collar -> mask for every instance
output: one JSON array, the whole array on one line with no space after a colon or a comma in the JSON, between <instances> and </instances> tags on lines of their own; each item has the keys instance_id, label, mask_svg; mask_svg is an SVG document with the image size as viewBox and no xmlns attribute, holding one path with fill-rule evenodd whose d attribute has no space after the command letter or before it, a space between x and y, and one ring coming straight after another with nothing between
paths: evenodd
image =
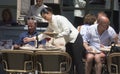
<instances>
[{"instance_id":1,"label":"collar","mask_svg":"<svg viewBox=\"0 0 120 74\"><path fill-rule=\"evenodd\" d=\"M37 34L37 31L35 31L31 34L28 32L27 31L27 35L33 35Z\"/></svg>"}]
</instances>

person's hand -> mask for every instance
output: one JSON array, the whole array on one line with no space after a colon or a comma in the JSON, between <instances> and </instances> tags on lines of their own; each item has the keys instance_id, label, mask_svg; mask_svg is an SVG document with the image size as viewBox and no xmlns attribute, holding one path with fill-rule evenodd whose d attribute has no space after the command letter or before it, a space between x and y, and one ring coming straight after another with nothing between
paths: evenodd
<instances>
[{"instance_id":1,"label":"person's hand","mask_svg":"<svg viewBox=\"0 0 120 74\"><path fill-rule=\"evenodd\" d=\"M87 49L85 50L89 51L93 51L92 47L90 46L89 46L85 48Z\"/></svg>"},{"instance_id":2,"label":"person's hand","mask_svg":"<svg viewBox=\"0 0 120 74\"><path fill-rule=\"evenodd\" d=\"M25 37L23 40L24 43L31 42L29 41L34 41L33 38Z\"/></svg>"},{"instance_id":3,"label":"person's hand","mask_svg":"<svg viewBox=\"0 0 120 74\"><path fill-rule=\"evenodd\" d=\"M104 45L102 44L100 44L100 48L104 48Z\"/></svg>"},{"instance_id":4,"label":"person's hand","mask_svg":"<svg viewBox=\"0 0 120 74\"><path fill-rule=\"evenodd\" d=\"M13 45L14 49L19 49L20 45L15 44Z\"/></svg>"},{"instance_id":5,"label":"person's hand","mask_svg":"<svg viewBox=\"0 0 120 74\"><path fill-rule=\"evenodd\" d=\"M40 43L39 48L43 48L44 46L45 45L41 44Z\"/></svg>"},{"instance_id":6,"label":"person's hand","mask_svg":"<svg viewBox=\"0 0 120 74\"><path fill-rule=\"evenodd\" d=\"M119 43L120 42L119 39L119 35L117 33L114 37L114 41L115 43Z\"/></svg>"},{"instance_id":7,"label":"person's hand","mask_svg":"<svg viewBox=\"0 0 120 74\"><path fill-rule=\"evenodd\" d=\"M89 51L93 51L92 47L90 46L89 46L88 42L84 42L83 44L86 50Z\"/></svg>"}]
</instances>

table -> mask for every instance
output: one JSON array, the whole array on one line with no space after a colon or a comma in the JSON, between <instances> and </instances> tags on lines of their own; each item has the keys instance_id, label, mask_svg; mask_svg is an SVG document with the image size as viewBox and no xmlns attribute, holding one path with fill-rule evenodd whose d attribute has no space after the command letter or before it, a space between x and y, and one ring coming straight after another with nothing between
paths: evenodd
<instances>
[{"instance_id":1,"label":"table","mask_svg":"<svg viewBox=\"0 0 120 74\"><path fill-rule=\"evenodd\" d=\"M110 50L111 46L107 47L104 47L100 48L101 51L106 52L110 52Z\"/></svg>"},{"instance_id":2,"label":"table","mask_svg":"<svg viewBox=\"0 0 120 74\"><path fill-rule=\"evenodd\" d=\"M71 58L68 53L65 52L60 50L53 50L47 49L43 50L43 48L39 48L35 49L33 49L29 50L31 49L26 50L28 49L24 50L11 50L7 49L6 51L6 49L0 50L1 53L3 54L7 54L12 55L8 57L14 57L12 56L14 55L11 54L15 54L14 56L15 59L20 60L18 61L16 61L17 63L11 63L13 62L9 61L10 59L12 58L9 58L9 60L8 59L6 61L4 57L5 57L4 55L3 60L5 60L4 64L5 62L5 64L10 63L13 65L15 64L19 64L18 63L19 61L21 61L22 62L20 62L18 68L21 64L21 67L24 63L24 67L23 68L19 68L19 70L15 70L15 68L13 69L12 70L7 68L8 69L4 69L9 72L32 72L36 70L37 70L41 73L54 73L52 74L57 73L67 73L70 69L72 60L71 62ZM52 70L56 67L53 66L58 66L58 68L61 68L58 70ZM62 60L63 61L59 61L59 59L57 58L62 57L63 57ZM27 64L30 64L31 66L27 68ZM48 69L48 67L55 67L52 69ZM55 58L47 58L51 56L52 56ZM66 70L63 70L64 66L66 67ZM40 57L43 56L42 59L39 59L39 57ZM22 55L20 59L20 56L19 56L21 53ZM24 58L27 58L22 61L21 60ZM42 63L41 63L42 61L44 65L42 67ZM58 49L57 47L56 49ZM18 56L17 54L18 54L19 54ZM56 64L54 63L58 63ZM25 55L27 56L24 56ZM48 70L45 70L46 69ZM59 65L58 64L59 63Z\"/></svg>"},{"instance_id":3,"label":"table","mask_svg":"<svg viewBox=\"0 0 120 74\"><path fill-rule=\"evenodd\" d=\"M106 52L110 52L111 46L106 47L100 48L100 50ZM116 44L116 46L120 47L120 44ZM112 46L114 46L113 44Z\"/></svg>"}]
</instances>

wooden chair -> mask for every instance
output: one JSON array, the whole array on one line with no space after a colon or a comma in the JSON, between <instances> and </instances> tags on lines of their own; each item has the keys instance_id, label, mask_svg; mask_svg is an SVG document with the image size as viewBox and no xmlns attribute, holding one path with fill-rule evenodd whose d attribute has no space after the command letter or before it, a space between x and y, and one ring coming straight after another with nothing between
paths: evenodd
<instances>
[{"instance_id":1,"label":"wooden chair","mask_svg":"<svg viewBox=\"0 0 120 74\"><path fill-rule=\"evenodd\" d=\"M120 74L120 53L111 53L110 55L109 53L108 60L108 69L110 74Z\"/></svg>"},{"instance_id":2,"label":"wooden chair","mask_svg":"<svg viewBox=\"0 0 120 74\"><path fill-rule=\"evenodd\" d=\"M71 65L72 61L71 58L68 53L61 51L44 51L40 52L42 51L38 51L34 54L36 54L36 63L37 67L36 67L39 73L42 74L67 74L70 70Z\"/></svg>"},{"instance_id":3,"label":"wooden chair","mask_svg":"<svg viewBox=\"0 0 120 74\"><path fill-rule=\"evenodd\" d=\"M15 73L13 74L18 73L16 74L21 73L19 74L24 73L33 72L34 71L33 66L33 52L32 51L18 50L13 50L7 51L9 50L5 51L4 50L2 51L0 51L1 52L2 52L2 59L3 69L7 72L11 74L13 73Z\"/></svg>"}]
</instances>

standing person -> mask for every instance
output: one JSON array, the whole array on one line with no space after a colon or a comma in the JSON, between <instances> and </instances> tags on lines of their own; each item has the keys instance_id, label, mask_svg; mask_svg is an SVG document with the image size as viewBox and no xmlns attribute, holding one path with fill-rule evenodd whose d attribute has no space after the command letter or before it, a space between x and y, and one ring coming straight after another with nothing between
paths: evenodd
<instances>
[{"instance_id":1,"label":"standing person","mask_svg":"<svg viewBox=\"0 0 120 74\"><path fill-rule=\"evenodd\" d=\"M77 66L76 67L77 74L84 74L84 66L82 62L83 53L83 49L84 50L82 37L78 31L72 24L73 23L69 22L69 20L63 16L59 15L54 15L51 8L49 7L42 9L41 12L42 17L46 20L47 20L49 25L48 26L46 31L44 32L54 32L58 33L57 37L56 35L55 38L64 37L64 38L66 42L66 46L65 44L66 48L66 52L67 52L71 55L73 63L73 65ZM28 38L27 36L25 39L24 37L24 42L35 41L36 39L36 37ZM42 34L38 35L39 40L43 39L46 35L45 34ZM73 70L74 68L74 66L73 66L72 66L70 74L74 74Z\"/></svg>"},{"instance_id":2,"label":"standing person","mask_svg":"<svg viewBox=\"0 0 120 74\"><path fill-rule=\"evenodd\" d=\"M23 39L26 37L29 37L30 38L39 34L36 30L37 22L33 17L29 17L29 20L28 18L27 23L28 31L24 32L19 35L19 37L18 41L14 44L14 48L19 48L21 46L28 44L32 46L35 46L35 41L31 41L31 42L24 43ZM39 44L45 44L46 40L41 40L43 41L39 42Z\"/></svg>"},{"instance_id":3,"label":"standing person","mask_svg":"<svg viewBox=\"0 0 120 74\"><path fill-rule=\"evenodd\" d=\"M74 4L75 8L79 8L74 10L74 25L76 28L80 25L83 25L83 18L85 14L85 10L84 7L85 9L86 3L86 1L84 0L74 0ZM82 9L80 9L80 8L84 8Z\"/></svg>"},{"instance_id":4,"label":"standing person","mask_svg":"<svg viewBox=\"0 0 120 74\"><path fill-rule=\"evenodd\" d=\"M84 41L84 46L87 52L86 59L85 70L86 74L90 74L91 72L93 60L95 61L95 70L96 74L101 74L102 68L102 63L101 59L105 57L105 54L102 52L101 52L100 48L103 47L105 47L111 45L111 42L116 42L117 44L117 35L113 28L110 26L109 27L110 22L108 18L106 16L102 16L97 19L97 24L93 25L91 25L88 29L90 30L87 30L86 35L83 37Z\"/></svg>"},{"instance_id":5,"label":"standing person","mask_svg":"<svg viewBox=\"0 0 120 74\"><path fill-rule=\"evenodd\" d=\"M43 9L41 8L47 7L43 2L43 0L36 0L36 4L31 6L29 9L27 16L29 17L30 16L34 16L36 20L40 22L44 22L45 20L42 18L40 13L39 12Z\"/></svg>"}]
</instances>

